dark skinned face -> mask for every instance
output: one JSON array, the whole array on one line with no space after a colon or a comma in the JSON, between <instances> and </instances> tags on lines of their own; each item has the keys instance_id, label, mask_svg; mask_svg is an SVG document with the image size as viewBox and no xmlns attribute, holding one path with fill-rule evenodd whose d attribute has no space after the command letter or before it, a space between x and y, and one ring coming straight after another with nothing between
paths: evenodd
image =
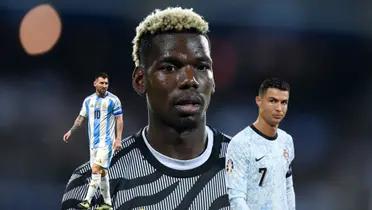
<instances>
[{"instance_id":1,"label":"dark skinned face","mask_svg":"<svg viewBox=\"0 0 372 210\"><path fill-rule=\"evenodd\" d=\"M146 95L150 121L152 123L161 123L179 130L187 130L195 128L198 126L204 126L206 121L206 113L215 85L213 77L212 64L209 43L205 36L193 33L166 33L154 36L151 40L151 46L144 52L145 57L142 63L143 67L139 67L135 70L133 80L133 85L136 91Z\"/></svg>"}]
</instances>

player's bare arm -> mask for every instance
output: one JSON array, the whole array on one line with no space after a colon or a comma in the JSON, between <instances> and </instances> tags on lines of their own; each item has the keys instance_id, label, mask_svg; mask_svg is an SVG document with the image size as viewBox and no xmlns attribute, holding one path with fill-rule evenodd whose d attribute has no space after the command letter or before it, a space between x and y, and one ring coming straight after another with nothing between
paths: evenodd
<instances>
[{"instance_id":1,"label":"player's bare arm","mask_svg":"<svg viewBox=\"0 0 372 210\"><path fill-rule=\"evenodd\" d=\"M114 142L114 150L116 151L121 149L122 147L121 143L123 128L124 127L123 122L123 116L121 115L115 117L116 123L116 136Z\"/></svg>"},{"instance_id":2,"label":"player's bare arm","mask_svg":"<svg viewBox=\"0 0 372 210\"><path fill-rule=\"evenodd\" d=\"M67 144L69 140L72 133L74 133L77 129L81 127L82 123L83 123L85 118L83 116L79 115L78 115L74 122L74 123L70 130L65 133L63 137L63 139Z\"/></svg>"}]
</instances>

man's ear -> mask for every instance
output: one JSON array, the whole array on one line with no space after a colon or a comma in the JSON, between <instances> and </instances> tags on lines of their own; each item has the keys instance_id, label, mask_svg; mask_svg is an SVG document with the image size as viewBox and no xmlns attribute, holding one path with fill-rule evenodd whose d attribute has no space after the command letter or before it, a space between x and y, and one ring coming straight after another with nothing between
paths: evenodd
<instances>
[{"instance_id":1,"label":"man's ear","mask_svg":"<svg viewBox=\"0 0 372 210\"><path fill-rule=\"evenodd\" d=\"M215 85L216 87L215 83L213 71L209 71L208 73L208 77L211 79L212 83L212 96L215 92Z\"/></svg>"},{"instance_id":2,"label":"man's ear","mask_svg":"<svg viewBox=\"0 0 372 210\"><path fill-rule=\"evenodd\" d=\"M215 81L213 80L212 90L212 94L216 93L215 92Z\"/></svg>"},{"instance_id":3,"label":"man's ear","mask_svg":"<svg viewBox=\"0 0 372 210\"><path fill-rule=\"evenodd\" d=\"M259 96L256 96L255 100L258 107L260 107L262 100L263 99Z\"/></svg>"},{"instance_id":4,"label":"man's ear","mask_svg":"<svg viewBox=\"0 0 372 210\"><path fill-rule=\"evenodd\" d=\"M145 71L143 67L139 66L137 67L135 67L135 68L132 75L132 86L137 93L138 94L142 96L144 96L146 92L145 77Z\"/></svg>"}]
</instances>

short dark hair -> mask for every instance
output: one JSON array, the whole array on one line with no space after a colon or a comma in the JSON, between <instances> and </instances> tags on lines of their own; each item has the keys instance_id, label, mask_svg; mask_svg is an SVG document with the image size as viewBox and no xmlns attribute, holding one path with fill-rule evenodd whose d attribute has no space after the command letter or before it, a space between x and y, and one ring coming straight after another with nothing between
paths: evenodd
<instances>
[{"instance_id":1,"label":"short dark hair","mask_svg":"<svg viewBox=\"0 0 372 210\"><path fill-rule=\"evenodd\" d=\"M109 79L109 78L108 74L104 72L101 72L97 74L96 73L95 80L99 78L100 77L104 79L107 79L105 78Z\"/></svg>"},{"instance_id":2,"label":"short dark hair","mask_svg":"<svg viewBox=\"0 0 372 210\"><path fill-rule=\"evenodd\" d=\"M284 91L290 91L290 87L289 83L279 78L278 78L272 77L274 78L268 78L264 80L261 84L259 88L259 93L258 91L259 96L261 96L265 94L268 88L275 88Z\"/></svg>"}]
</instances>

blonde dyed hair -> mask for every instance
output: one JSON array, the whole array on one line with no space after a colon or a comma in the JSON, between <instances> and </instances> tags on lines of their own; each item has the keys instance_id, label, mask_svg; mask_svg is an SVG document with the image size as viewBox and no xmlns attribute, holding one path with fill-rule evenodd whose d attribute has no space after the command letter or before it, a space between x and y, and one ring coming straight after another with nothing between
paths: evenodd
<instances>
[{"instance_id":1,"label":"blonde dyed hair","mask_svg":"<svg viewBox=\"0 0 372 210\"><path fill-rule=\"evenodd\" d=\"M170 7L163 10L157 9L145 18L136 28L136 35L132 41L133 45L132 57L137 68L140 64L139 53L141 41L144 35L149 34L155 34L161 32L173 31L180 32L190 30L194 30L199 33L203 34L207 33L209 29L208 22L205 21L202 16L194 12L192 8L190 9L184 9L180 7Z\"/></svg>"}]
</instances>

